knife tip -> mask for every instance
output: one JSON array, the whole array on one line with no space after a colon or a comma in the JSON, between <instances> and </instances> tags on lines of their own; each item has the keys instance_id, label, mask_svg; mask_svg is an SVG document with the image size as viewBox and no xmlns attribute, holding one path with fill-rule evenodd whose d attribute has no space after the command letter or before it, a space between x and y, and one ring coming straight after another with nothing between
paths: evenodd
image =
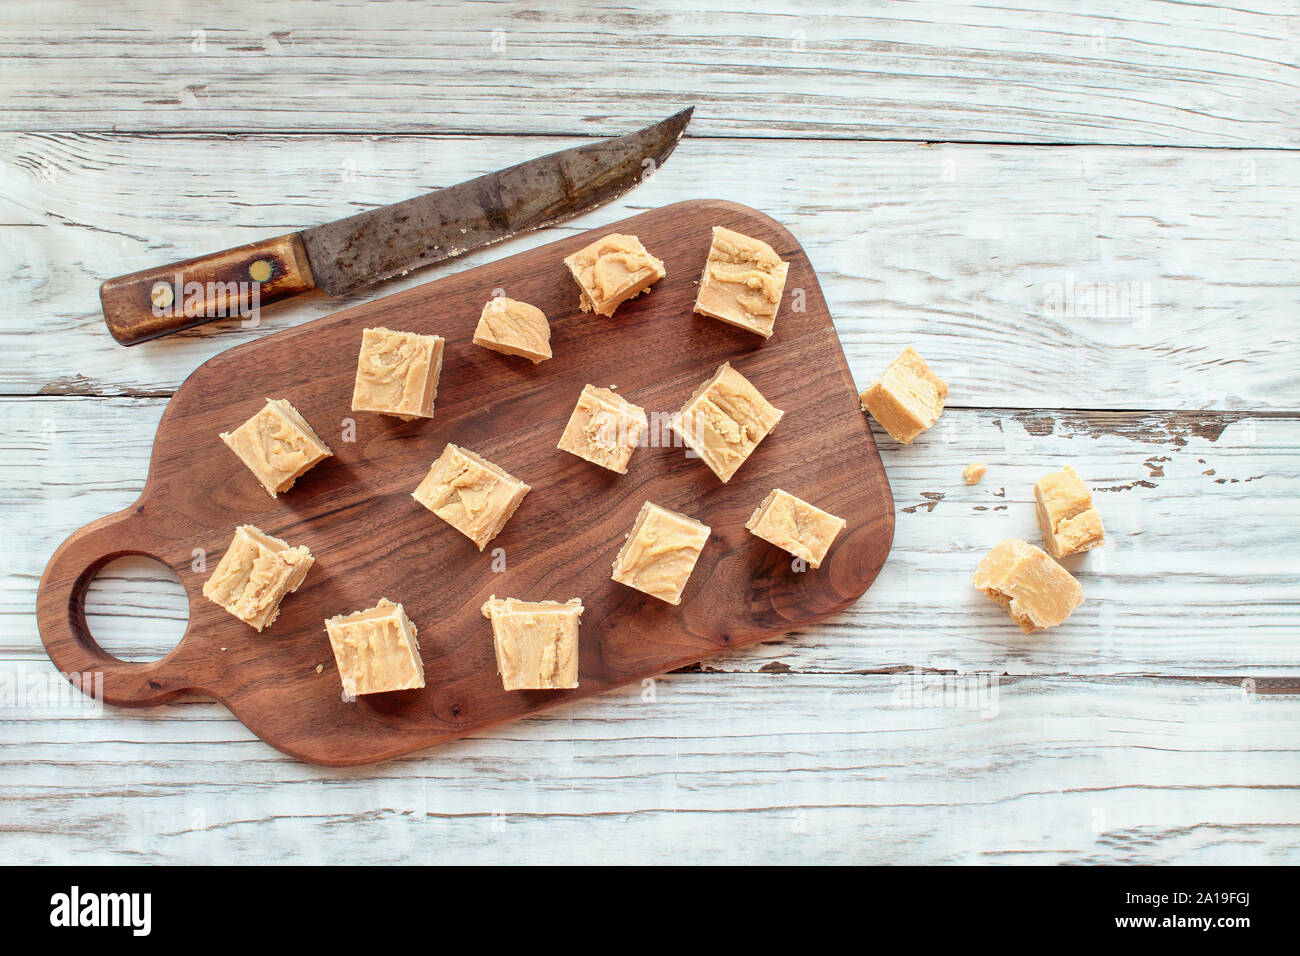
<instances>
[{"instance_id":1,"label":"knife tip","mask_svg":"<svg viewBox=\"0 0 1300 956\"><path fill-rule=\"evenodd\" d=\"M677 138L680 139L693 116L695 106L691 105L682 109L668 117L663 123L664 126L673 127L677 127Z\"/></svg>"}]
</instances>

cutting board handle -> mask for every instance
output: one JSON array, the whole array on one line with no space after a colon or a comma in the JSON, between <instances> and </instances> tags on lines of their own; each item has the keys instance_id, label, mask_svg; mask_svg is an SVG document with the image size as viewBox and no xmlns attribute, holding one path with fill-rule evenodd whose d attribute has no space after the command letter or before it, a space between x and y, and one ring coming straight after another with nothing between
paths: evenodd
<instances>
[{"instance_id":1,"label":"cutting board handle","mask_svg":"<svg viewBox=\"0 0 1300 956\"><path fill-rule=\"evenodd\" d=\"M101 284L100 297L106 323L115 340L123 345L132 345L221 318L237 318L256 325L261 307L315 288L308 258L299 234L293 233L169 265L153 268L109 280Z\"/></svg>"},{"instance_id":2,"label":"cutting board handle","mask_svg":"<svg viewBox=\"0 0 1300 956\"><path fill-rule=\"evenodd\" d=\"M101 697L104 702L120 706L150 706L164 703L184 693L195 692L215 696L216 675L211 662L206 661L189 639L193 627L188 628L177 648L160 660L151 662L124 662L102 650L91 635L85 616L85 592L99 570L116 558L128 555L142 555L167 564L160 556L162 540L150 532L139 503L128 509L90 523L73 534L56 551L47 566L38 588L37 613L39 630L48 655L64 677L87 694Z\"/></svg>"}]
</instances>

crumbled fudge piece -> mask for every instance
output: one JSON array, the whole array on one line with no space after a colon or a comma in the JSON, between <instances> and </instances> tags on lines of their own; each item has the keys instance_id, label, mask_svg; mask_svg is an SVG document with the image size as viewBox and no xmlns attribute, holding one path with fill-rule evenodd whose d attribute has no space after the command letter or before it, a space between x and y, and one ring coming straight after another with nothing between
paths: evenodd
<instances>
[{"instance_id":1,"label":"crumbled fudge piece","mask_svg":"<svg viewBox=\"0 0 1300 956\"><path fill-rule=\"evenodd\" d=\"M755 332L766 338L771 336L788 272L788 263L782 260L768 244L725 228L714 226L712 243L700 282L694 311Z\"/></svg>"},{"instance_id":2,"label":"crumbled fudge piece","mask_svg":"<svg viewBox=\"0 0 1300 956\"><path fill-rule=\"evenodd\" d=\"M280 603L287 594L297 590L315 560L306 546L291 547L283 540L266 534L251 524L236 527L233 540L216 568L203 587L203 593L207 598L259 632L272 624L278 615Z\"/></svg>"},{"instance_id":3,"label":"crumbled fudge piece","mask_svg":"<svg viewBox=\"0 0 1300 956\"><path fill-rule=\"evenodd\" d=\"M219 434L220 438L243 462L272 497L289 490L300 476L332 453L294 407L287 400L267 399L266 406L232 432Z\"/></svg>"},{"instance_id":4,"label":"crumbled fudge piece","mask_svg":"<svg viewBox=\"0 0 1300 956\"><path fill-rule=\"evenodd\" d=\"M941 414L948 391L947 383L933 373L920 355L910 345L889 367L883 375L859 396L862 404L896 441L909 444L922 432L932 426Z\"/></svg>"},{"instance_id":5,"label":"crumbled fudge piece","mask_svg":"<svg viewBox=\"0 0 1300 956\"><path fill-rule=\"evenodd\" d=\"M701 385L670 423L670 428L679 435L685 444L698 454L723 482L727 482L780 420L784 412L770 404L749 381L725 362L711 378Z\"/></svg>"},{"instance_id":6,"label":"crumbled fudge piece","mask_svg":"<svg viewBox=\"0 0 1300 956\"><path fill-rule=\"evenodd\" d=\"M425 687L424 671L417 638L417 627L407 616L402 605L381 597L376 607L327 619L325 624L345 693L350 697L393 691Z\"/></svg>"},{"instance_id":7,"label":"crumbled fudge piece","mask_svg":"<svg viewBox=\"0 0 1300 956\"><path fill-rule=\"evenodd\" d=\"M527 602L512 598L498 599L493 594L482 607L482 613L491 621L498 669L505 690L542 690L576 688L578 684L578 656L580 616L584 610L581 599L574 598L563 604L555 601Z\"/></svg>"},{"instance_id":8,"label":"crumbled fudge piece","mask_svg":"<svg viewBox=\"0 0 1300 956\"><path fill-rule=\"evenodd\" d=\"M525 357L536 363L552 358L549 323L541 310L529 304L501 296L492 299L484 307L473 337L474 344L508 355Z\"/></svg>"},{"instance_id":9,"label":"crumbled fudge piece","mask_svg":"<svg viewBox=\"0 0 1300 956\"><path fill-rule=\"evenodd\" d=\"M697 520L646 501L613 564L612 579L674 605L680 604L683 591L710 533L710 528Z\"/></svg>"},{"instance_id":10,"label":"crumbled fudge piece","mask_svg":"<svg viewBox=\"0 0 1300 956\"><path fill-rule=\"evenodd\" d=\"M557 446L561 449L619 474L626 474L631 455L638 446L649 425L645 410L609 389L598 388L589 384L585 386Z\"/></svg>"},{"instance_id":11,"label":"crumbled fudge piece","mask_svg":"<svg viewBox=\"0 0 1300 956\"><path fill-rule=\"evenodd\" d=\"M819 568L821 563L835 538L846 526L845 520L830 514L780 489L773 489L752 514L745 527L755 535L805 561L813 569Z\"/></svg>"},{"instance_id":12,"label":"crumbled fudge piece","mask_svg":"<svg viewBox=\"0 0 1300 956\"><path fill-rule=\"evenodd\" d=\"M1009 611L1011 617L1025 633L1056 626L1064 622L1083 601L1082 587L1073 577L1042 550L1018 539L1006 539L993 547L980 562L972 580L972 585Z\"/></svg>"},{"instance_id":13,"label":"crumbled fudge piece","mask_svg":"<svg viewBox=\"0 0 1300 956\"><path fill-rule=\"evenodd\" d=\"M1038 520L1045 548L1054 557L1058 558L1104 545L1104 531L1100 515L1093 506L1091 493L1071 466L1067 465L1062 470L1044 476L1034 486Z\"/></svg>"},{"instance_id":14,"label":"crumbled fudge piece","mask_svg":"<svg viewBox=\"0 0 1300 956\"><path fill-rule=\"evenodd\" d=\"M385 328L364 329L351 407L353 411L368 411L391 415L406 420L432 417L443 360L445 340L440 336L390 330Z\"/></svg>"},{"instance_id":15,"label":"crumbled fudge piece","mask_svg":"<svg viewBox=\"0 0 1300 956\"><path fill-rule=\"evenodd\" d=\"M471 451L449 443L412 495L417 501L474 542L480 551L498 534L531 488L502 469Z\"/></svg>"},{"instance_id":16,"label":"crumbled fudge piece","mask_svg":"<svg viewBox=\"0 0 1300 956\"><path fill-rule=\"evenodd\" d=\"M962 472L963 479L967 485L974 485L979 483L985 475L987 471L987 466L981 462L976 462L965 467Z\"/></svg>"},{"instance_id":17,"label":"crumbled fudge piece","mask_svg":"<svg viewBox=\"0 0 1300 956\"><path fill-rule=\"evenodd\" d=\"M605 316L612 316L621 303L645 291L654 283L666 275L663 262L648 253L637 237L615 233L605 236L563 260L581 289L580 304L582 311L592 311Z\"/></svg>"}]
</instances>

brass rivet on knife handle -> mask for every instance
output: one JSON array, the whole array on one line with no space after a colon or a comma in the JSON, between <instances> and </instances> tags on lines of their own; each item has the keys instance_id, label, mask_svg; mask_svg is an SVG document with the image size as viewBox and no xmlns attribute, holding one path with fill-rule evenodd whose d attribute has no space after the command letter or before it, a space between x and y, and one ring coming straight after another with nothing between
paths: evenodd
<instances>
[{"instance_id":1,"label":"brass rivet on knife handle","mask_svg":"<svg viewBox=\"0 0 1300 956\"><path fill-rule=\"evenodd\" d=\"M126 346L225 317L255 322L261 307L316 288L300 235L293 233L167 266L146 270L106 281L99 290L106 323L115 340Z\"/></svg>"}]
</instances>

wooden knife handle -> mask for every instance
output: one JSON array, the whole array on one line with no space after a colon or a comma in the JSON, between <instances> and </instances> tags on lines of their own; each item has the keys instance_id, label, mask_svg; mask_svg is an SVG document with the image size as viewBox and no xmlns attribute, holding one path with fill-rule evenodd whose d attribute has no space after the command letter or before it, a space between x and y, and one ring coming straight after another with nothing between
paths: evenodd
<instances>
[{"instance_id":1,"label":"wooden knife handle","mask_svg":"<svg viewBox=\"0 0 1300 956\"><path fill-rule=\"evenodd\" d=\"M220 318L238 318L255 325L261 307L315 288L306 252L298 234L294 233L166 266L142 271L105 281L99 290L107 327L118 343L129 346Z\"/></svg>"}]
</instances>

